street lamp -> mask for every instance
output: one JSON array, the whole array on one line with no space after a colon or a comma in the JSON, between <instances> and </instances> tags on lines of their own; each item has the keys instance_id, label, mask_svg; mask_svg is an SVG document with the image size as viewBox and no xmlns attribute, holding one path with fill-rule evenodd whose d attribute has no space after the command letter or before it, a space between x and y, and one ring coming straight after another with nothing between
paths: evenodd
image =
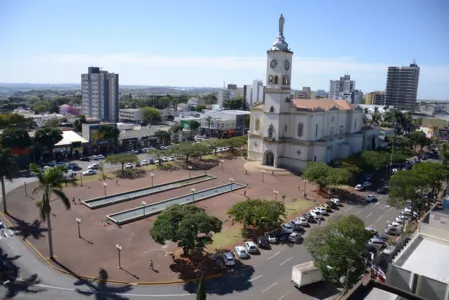
<instances>
[{"instance_id":1,"label":"street lamp","mask_svg":"<svg viewBox=\"0 0 449 300\"><path fill-rule=\"evenodd\" d=\"M119 269L123 268L121 266L121 254L122 246L118 244L116 244L116 247L118 251L118 269Z\"/></svg>"},{"instance_id":2,"label":"street lamp","mask_svg":"<svg viewBox=\"0 0 449 300\"><path fill-rule=\"evenodd\" d=\"M277 190L275 190L273 191L274 195L274 200L276 201L277 200L277 196L279 193L279 191Z\"/></svg>"},{"instance_id":3,"label":"street lamp","mask_svg":"<svg viewBox=\"0 0 449 300\"><path fill-rule=\"evenodd\" d=\"M150 174L151 178L151 186L154 186L154 178L155 174L153 173Z\"/></svg>"},{"instance_id":4,"label":"street lamp","mask_svg":"<svg viewBox=\"0 0 449 300\"><path fill-rule=\"evenodd\" d=\"M188 166L189 174L189 178L191 178L191 174L192 166Z\"/></svg>"},{"instance_id":5,"label":"street lamp","mask_svg":"<svg viewBox=\"0 0 449 300\"><path fill-rule=\"evenodd\" d=\"M143 211L143 216L145 219L145 208L147 203L144 201L142 201Z\"/></svg>"},{"instance_id":6,"label":"street lamp","mask_svg":"<svg viewBox=\"0 0 449 300\"><path fill-rule=\"evenodd\" d=\"M229 179L231 184L230 186L232 192L233 189L233 186L234 178L230 177L232 178Z\"/></svg>"},{"instance_id":7,"label":"street lamp","mask_svg":"<svg viewBox=\"0 0 449 300\"><path fill-rule=\"evenodd\" d=\"M262 182L264 182L264 178L265 170L262 170Z\"/></svg>"},{"instance_id":8,"label":"street lamp","mask_svg":"<svg viewBox=\"0 0 449 300\"><path fill-rule=\"evenodd\" d=\"M192 200L194 203L195 199L195 195L196 189L195 188L191 188L192 196Z\"/></svg>"},{"instance_id":9,"label":"street lamp","mask_svg":"<svg viewBox=\"0 0 449 300\"><path fill-rule=\"evenodd\" d=\"M81 179L80 185L83 186L83 174L84 173L80 172L80 177L81 175L80 179Z\"/></svg>"},{"instance_id":10,"label":"street lamp","mask_svg":"<svg viewBox=\"0 0 449 300\"><path fill-rule=\"evenodd\" d=\"M80 223L83 221L79 218L76 218L76 220L78 227L78 237L81 238L80 229Z\"/></svg>"},{"instance_id":11,"label":"street lamp","mask_svg":"<svg viewBox=\"0 0 449 300\"><path fill-rule=\"evenodd\" d=\"M304 184L304 198L306 198L306 188L308 180L307 182L307 180L303 180Z\"/></svg>"},{"instance_id":12,"label":"street lamp","mask_svg":"<svg viewBox=\"0 0 449 300\"><path fill-rule=\"evenodd\" d=\"M107 195L107 183L103 183L104 187L104 193L106 197Z\"/></svg>"},{"instance_id":13,"label":"street lamp","mask_svg":"<svg viewBox=\"0 0 449 300\"><path fill-rule=\"evenodd\" d=\"M222 159L220 160L221 166L221 171L225 170L224 169L224 160Z\"/></svg>"}]
</instances>

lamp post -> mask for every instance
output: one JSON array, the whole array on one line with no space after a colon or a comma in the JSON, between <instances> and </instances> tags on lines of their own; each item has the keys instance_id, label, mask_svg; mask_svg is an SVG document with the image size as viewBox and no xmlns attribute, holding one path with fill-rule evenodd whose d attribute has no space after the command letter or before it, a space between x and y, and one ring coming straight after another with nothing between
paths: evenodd
<instances>
[{"instance_id":1,"label":"lamp post","mask_svg":"<svg viewBox=\"0 0 449 300\"><path fill-rule=\"evenodd\" d=\"M304 184L304 191L303 195L304 193L304 198L306 198L306 188L308 180L307 182L307 180L303 180Z\"/></svg>"},{"instance_id":2,"label":"lamp post","mask_svg":"<svg viewBox=\"0 0 449 300\"><path fill-rule=\"evenodd\" d=\"M80 223L83 221L79 218L76 218L76 220L78 227L78 237L81 238L80 227Z\"/></svg>"},{"instance_id":3,"label":"lamp post","mask_svg":"<svg viewBox=\"0 0 449 300\"><path fill-rule=\"evenodd\" d=\"M224 169L224 160L222 159L220 160L221 166L221 171L225 170Z\"/></svg>"},{"instance_id":4,"label":"lamp post","mask_svg":"<svg viewBox=\"0 0 449 300\"><path fill-rule=\"evenodd\" d=\"M121 254L122 246L118 244L116 244L116 247L118 251L118 269L119 269L123 268L121 266Z\"/></svg>"},{"instance_id":5,"label":"lamp post","mask_svg":"<svg viewBox=\"0 0 449 300\"><path fill-rule=\"evenodd\" d=\"M188 166L189 174L189 178L191 178L191 174L192 166Z\"/></svg>"},{"instance_id":6,"label":"lamp post","mask_svg":"<svg viewBox=\"0 0 449 300\"><path fill-rule=\"evenodd\" d=\"M279 193L279 191L277 190L275 190L273 191L274 195L274 200L276 201L277 200L277 196Z\"/></svg>"},{"instance_id":7,"label":"lamp post","mask_svg":"<svg viewBox=\"0 0 449 300\"><path fill-rule=\"evenodd\" d=\"M83 174L84 173L80 172L80 178L81 180L80 185L83 186Z\"/></svg>"},{"instance_id":8,"label":"lamp post","mask_svg":"<svg viewBox=\"0 0 449 300\"><path fill-rule=\"evenodd\" d=\"M104 193L106 197L107 195L107 183L103 183L104 187Z\"/></svg>"},{"instance_id":9,"label":"lamp post","mask_svg":"<svg viewBox=\"0 0 449 300\"><path fill-rule=\"evenodd\" d=\"M264 178L265 170L262 170L262 182L264 182Z\"/></svg>"},{"instance_id":10,"label":"lamp post","mask_svg":"<svg viewBox=\"0 0 449 300\"><path fill-rule=\"evenodd\" d=\"M147 203L144 201L142 201L143 211L143 216L145 219L145 208Z\"/></svg>"},{"instance_id":11,"label":"lamp post","mask_svg":"<svg viewBox=\"0 0 449 300\"><path fill-rule=\"evenodd\" d=\"M192 196L192 200L194 203L195 199L195 195L196 189L195 188L191 188Z\"/></svg>"},{"instance_id":12,"label":"lamp post","mask_svg":"<svg viewBox=\"0 0 449 300\"><path fill-rule=\"evenodd\" d=\"M150 174L151 178L151 186L154 186L154 175L156 174L152 173Z\"/></svg>"},{"instance_id":13,"label":"lamp post","mask_svg":"<svg viewBox=\"0 0 449 300\"><path fill-rule=\"evenodd\" d=\"M229 179L231 184L230 186L232 192L233 189L233 186L234 178L230 177L232 178Z\"/></svg>"}]
</instances>

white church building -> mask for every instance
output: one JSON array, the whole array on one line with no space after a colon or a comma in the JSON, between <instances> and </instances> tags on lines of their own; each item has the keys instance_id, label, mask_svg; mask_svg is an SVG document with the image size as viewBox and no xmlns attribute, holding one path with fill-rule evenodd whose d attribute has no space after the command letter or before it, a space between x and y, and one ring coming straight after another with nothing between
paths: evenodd
<instances>
[{"instance_id":1,"label":"white church building","mask_svg":"<svg viewBox=\"0 0 449 300\"><path fill-rule=\"evenodd\" d=\"M354 153L377 148L376 141L378 141L378 128L364 127L363 118L363 109L344 100L316 99L291 99L292 63L293 54L284 38L284 19L281 14L279 21L279 34L271 49L267 50L266 83L263 104L251 107L251 114L248 145L248 160L258 161L264 165L299 171L303 170L309 162L329 162L338 158L344 158Z\"/></svg>"}]
</instances>

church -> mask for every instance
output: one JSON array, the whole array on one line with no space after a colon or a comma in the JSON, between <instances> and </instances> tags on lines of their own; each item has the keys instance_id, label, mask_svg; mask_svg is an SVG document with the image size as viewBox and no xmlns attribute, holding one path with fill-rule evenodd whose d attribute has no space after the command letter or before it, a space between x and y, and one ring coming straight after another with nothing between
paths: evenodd
<instances>
[{"instance_id":1,"label":"church","mask_svg":"<svg viewBox=\"0 0 449 300\"><path fill-rule=\"evenodd\" d=\"M357 105L350 104L344 100L316 99L291 99L292 65L293 53L289 47L284 36L284 18L281 14L279 21L279 34L273 45L267 52L266 77L266 86L264 90L264 102L251 108L250 127L248 133L248 160L257 161L264 165L288 169L302 172L309 162L323 162L328 163L335 159L344 158L354 153L377 148L377 142L379 133L378 129L364 126L363 119L363 109Z\"/></svg>"}]
</instances>

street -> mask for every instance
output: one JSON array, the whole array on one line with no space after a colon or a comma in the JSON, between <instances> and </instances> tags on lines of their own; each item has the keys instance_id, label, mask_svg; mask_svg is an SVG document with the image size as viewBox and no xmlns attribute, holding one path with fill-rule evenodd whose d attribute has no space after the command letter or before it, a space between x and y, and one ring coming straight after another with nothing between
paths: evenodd
<instances>
[{"instance_id":1,"label":"street","mask_svg":"<svg viewBox=\"0 0 449 300\"><path fill-rule=\"evenodd\" d=\"M10 282L8 287L0 287L0 295L6 296L7 292L16 299L93 299L96 294L117 294L126 299L156 298L174 298L195 299L196 284L190 283L183 285L154 286L148 287L138 286L122 287L109 284L105 285L86 281L80 281L69 276L60 274L41 262L29 248L22 242L21 237L17 236L10 230L6 228L0 240L0 245L10 257L19 256L13 261L20 269L20 278ZM260 299L259 298L280 300L301 299L325 299L338 293L337 289L315 287L306 292L296 289L290 281L292 266L312 259L303 246L299 245L273 245L272 250L268 251L261 250L261 255L252 255L248 269L236 272L232 275L213 280L207 281L208 299ZM386 204L387 195L382 195L377 202L358 206L346 205L329 216L347 214L353 214L363 219L366 225L374 228L382 232L388 221L392 221L400 212ZM32 284L21 284L20 279L25 279L34 274L38 275ZM23 183L26 179L20 178L8 187L13 188ZM30 291L40 291L35 294Z\"/></svg>"}]
</instances>

